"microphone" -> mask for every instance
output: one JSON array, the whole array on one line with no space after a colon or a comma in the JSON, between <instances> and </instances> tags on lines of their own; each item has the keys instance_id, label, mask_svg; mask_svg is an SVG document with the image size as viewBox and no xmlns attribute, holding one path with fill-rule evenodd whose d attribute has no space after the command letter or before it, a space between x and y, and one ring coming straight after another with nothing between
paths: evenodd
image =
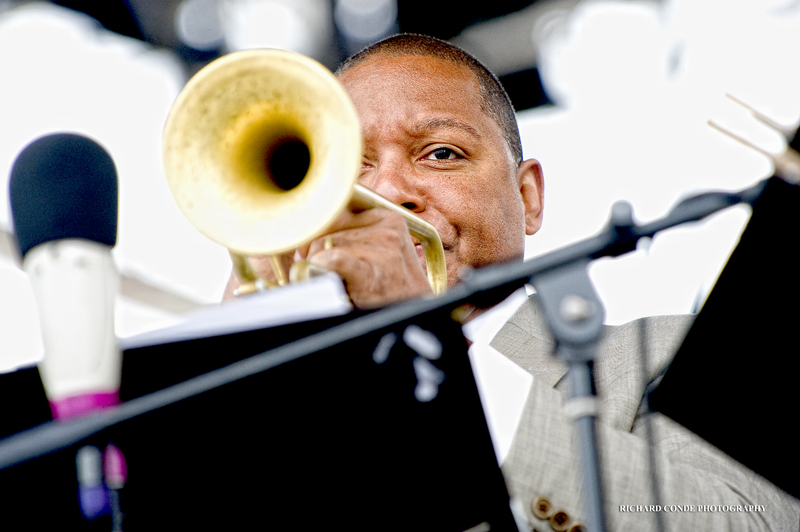
<instances>
[{"instance_id":1,"label":"microphone","mask_svg":"<svg viewBox=\"0 0 800 532\"><path fill-rule=\"evenodd\" d=\"M41 324L45 353L39 369L54 419L64 420L118 404L121 375L121 358L114 327L114 303L119 281L110 251L116 243L118 198L117 175L114 163L108 153L95 141L77 134L59 133L38 138L22 150L13 164L9 185L9 192L14 230L22 259L22 268L29 276L35 296Z\"/></svg>"}]
</instances>

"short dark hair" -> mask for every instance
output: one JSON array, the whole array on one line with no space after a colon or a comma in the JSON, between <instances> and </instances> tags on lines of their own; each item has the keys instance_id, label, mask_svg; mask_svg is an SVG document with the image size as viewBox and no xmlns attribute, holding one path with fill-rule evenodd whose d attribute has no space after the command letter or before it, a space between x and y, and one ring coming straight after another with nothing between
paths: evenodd
<instances>
[{"instance_id":1,"label":"short dark hair","mask_svg":"<svg viewBox=\"0 0 800 532\"><path fill-rule=\"evenodd\" d=\"M496 76L478 60L460 48L445 41L428 36L417 34L404 33L388 37L371 45L347 59L337 68L335 74L340 75L349 69L377 55L396 57L407 55L420 55L436 57L470 69L476 75L479 85L482 110L498 124L510 149L516 165L522 161L522 149L519 131L513 107L509 97Z\"/></svg>"}]
</instances>

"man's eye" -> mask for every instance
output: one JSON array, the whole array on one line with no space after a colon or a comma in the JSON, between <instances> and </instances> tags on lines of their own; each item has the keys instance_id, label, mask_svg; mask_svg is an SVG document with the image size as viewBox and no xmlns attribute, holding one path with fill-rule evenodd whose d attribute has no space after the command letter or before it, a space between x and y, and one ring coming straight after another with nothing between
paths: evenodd
<instances>
[{"instance_id":1,"label":"man's eye","mask_svg":"<svg viewBox=\"0 0 800 532\"><path fill-rule=\"evenodd\" d=\"M430 153L430 157L438 160L453 159L460 158L452 149L446 148L439 148Z\"/></svg>"}]
</instances>

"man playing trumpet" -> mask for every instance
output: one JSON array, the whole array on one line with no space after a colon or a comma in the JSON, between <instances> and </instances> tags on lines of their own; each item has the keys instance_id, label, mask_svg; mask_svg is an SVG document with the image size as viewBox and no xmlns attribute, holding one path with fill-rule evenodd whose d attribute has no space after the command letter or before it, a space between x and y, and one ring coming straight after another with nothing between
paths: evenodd
<instances>
[{"instance_id":1,"label":"man playing trumpet","mask_svg":"<svg viewBox=\"0 0 800 532\"><path fill-rule=\"evenodd\" d=\"M525 235L534 235L542 224L543 180L540 164L534 159L524 160L513 108L496 78L471 56L448 44L423 36L403 35L382 41L346 61L336 74L355 105L363 129L364 149L359 183L412 211L435 227L442 239L446 259L448 284L458 283L463 269L523 258ZM510 492L524 503L529 522L540 531L549 525L561 531L583 521L581 477L573 451L573 430L562 410L565 366L550 355L554 346L534 299L524 303L491 340L492 346L535 376L510 452L502 466ZM668 419L653 414L663 505L696 509L665 514L669 530L787 530L799 528L800 503ZM654 516L644 511L615 511L651 506L647 450L638 413L643 381L636 359L640 341L638 324L609 328L596 366L598 391L602 399L599 434L609 522L611 530L647 530L655 528ZM339 273L354 304L361 308L378 307L430 293L419 243L410 237L403 218L382 208L357 212L345 211L323 235L282 258L285 267L298 258ZM688 317L645 319L646 340L651 359L647 374L654 375L669 361L691 322ZM764 511L700 512L697 505L747 508L758 504ZM250 258L257 271L266 277L272 276L267 259ZM233 274L225 291L230 298L240 283ZM464 321L478 319L482 309L472 309Z\"/></svg>"}]
</instances>

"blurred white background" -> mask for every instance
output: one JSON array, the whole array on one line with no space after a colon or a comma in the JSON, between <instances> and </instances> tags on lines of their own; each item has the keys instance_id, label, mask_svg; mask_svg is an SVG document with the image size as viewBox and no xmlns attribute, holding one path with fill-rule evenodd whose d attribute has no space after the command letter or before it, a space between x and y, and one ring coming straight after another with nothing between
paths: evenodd
<instances>
[{"instance_id":1,"label":"blurred white background","mask_svg":"<svg viewBox=\"0 0 800 532\"><path fill-rule=\"evenodd\" d=\"M729 92L779 122L795 128L800 117L800 71L793 66L792 52L800 48L800 3L795 0L669 0L661 1L538 1L536 9L471 28L454 40L468 46L473 36L486 34L483 49L471 50L495 69L517 57L535 57L544 88L555 105L538 107L518 113L525 155L541 160L545 174L545 227L527 242L526 256L533 257L597 233L606 222L614 201L629 201L639 222L661 217L683 196L710 189L733 190L750 186L771 173L770 160L722 135L705 124L711 118L777 154L786 146L781 136L762 126L724 95ZM120 186L120 217L115 259L128 284L117 304L117 335L127 336L177 322L185 310L218 302L230 268L226 251L201 236L176 209L161 170L161 129L172 102L186 79L184 66L174 52L107 31L83 14L48 3L33 2L18 6L0 0L0 166L4 180L0 192L0 229L11 232L7 179L16 154L33 139L52 132L71 131L90 136L105 146L117 164ZM748 210L740 206L700 223L663 233L645 248L621 259L597 261L590 272L606 308L608 323L618 323L646 315L691 312L708 293L747 220ZM193 1L175 25L194 43L225 41L227 49L267 46L296 50L330 64L335 18L341 35L347 26L353 28L349 46L360 45L397 29L392 1L253 0L207 1L219 16L218 25L207 23L192 33L191 12L205 2ZM13 249L0 247L0 371L33 362L43 354L35 305L27 279L15 261ZM493 63L489 44L503 39L502 28L512 22L517 31L513 47ZM360 24L342 25L344 17L362 17Z\"/></svg>"}]
</instances>

